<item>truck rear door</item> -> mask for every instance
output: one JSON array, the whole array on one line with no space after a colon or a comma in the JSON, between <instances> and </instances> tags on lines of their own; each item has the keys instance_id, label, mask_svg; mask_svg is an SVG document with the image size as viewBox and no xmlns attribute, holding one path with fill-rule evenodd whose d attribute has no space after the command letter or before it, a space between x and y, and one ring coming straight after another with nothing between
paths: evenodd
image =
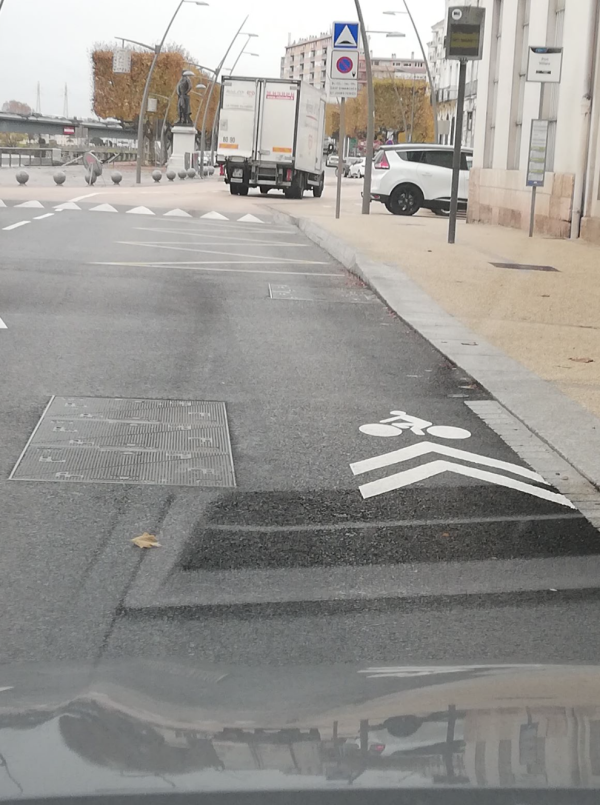
<instances>
[{"instance_id":1,"label":"truck rear door","mask_svg":"<svg viewBox=\"0 0 600 805\"><path fill-rule=\"evenodd\" d=\"M258 111L257 106L259 101L258 82L254 80L224 80L223 85L218 140L217 157L222 160L234 157L251 158L254 152L255 140L258 118Z\"/></svg>"},{"instance_id":2,"label":"truck rear door","mask_svg":"<svg viewBox=\"0 0 600 805\"><path fill-rule=\"evenodd\" d=\"M299 85L266 80L263 87L262 111L260 117L257 158L262 162L292 163L294 156L295 127L298 102Z\"/></svg>"}]
</instances>

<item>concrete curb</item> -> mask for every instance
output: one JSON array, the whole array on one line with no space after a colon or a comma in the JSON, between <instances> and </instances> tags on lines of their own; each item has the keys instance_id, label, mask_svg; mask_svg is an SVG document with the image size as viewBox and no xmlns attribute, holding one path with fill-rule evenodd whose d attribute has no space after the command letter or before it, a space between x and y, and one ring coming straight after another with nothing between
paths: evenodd
<instances>
[{"instance_id":1,"label":"concrete curb","mask_svg":"<svg viewBox=\"0 0 600 805\"><path fill-rule=\"evenodd\" d=\"M478 335L448 313L402 271L400 266L372 261L353 247L308 218L297 218L276 210L275 220L295 224L309 238L361 279L399 316L450 360L471 376L522 423L545 442L595 487L600 489L600 420L564 394L551 383L540 378Z\"/></svg>"}]
</instances>

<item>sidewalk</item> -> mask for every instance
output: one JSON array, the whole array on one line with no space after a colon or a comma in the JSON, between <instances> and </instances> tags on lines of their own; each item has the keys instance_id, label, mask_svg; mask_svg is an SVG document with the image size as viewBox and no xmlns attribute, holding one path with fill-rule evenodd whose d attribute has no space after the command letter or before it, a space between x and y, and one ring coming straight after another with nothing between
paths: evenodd
<instances>
[{"instance_id":1,"label":"sidewalk","mask_svg":"<svg viewBox=\"0 0 600 805\"><path fill-rule=\"evenodd\" d=\"M530 428L598 488L600 484L600 248L584 243L540 238L529 239L520 231L459 221L456 246L447 245L448 220L425 211L409 219L380 213L379 204L368 217L348 207L338 222L328 210L311 209L299 202L285 208L307 234L373 287L392 309L485 387L502 405ZM553 267L554 271L494 267L491 263L512 263Z\"/></svg>"}]
</instances>

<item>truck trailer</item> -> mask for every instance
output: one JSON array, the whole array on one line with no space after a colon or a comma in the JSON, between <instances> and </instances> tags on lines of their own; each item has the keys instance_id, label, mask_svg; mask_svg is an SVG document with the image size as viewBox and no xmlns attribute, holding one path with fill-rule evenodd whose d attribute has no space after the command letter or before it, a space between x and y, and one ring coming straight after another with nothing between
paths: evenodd
<instances>
[{"instance_id":1,"label":"truck trailer","mask_svg":"<svg viewBox=\"0 0 600 805\"><path fill-rule=\"evenodd\" d=\"M225 178L232 194L246 196L251 187L258 187L264 195L271 189L282 189L288 198L301 199L305 190L311 190L316 198L322 195L324 184L324 157L323 153L326 97L323 92L301 81L244 77L228 77L222 83L217 151L217 163L224 166Z\"/></svg>"}]
</instances>

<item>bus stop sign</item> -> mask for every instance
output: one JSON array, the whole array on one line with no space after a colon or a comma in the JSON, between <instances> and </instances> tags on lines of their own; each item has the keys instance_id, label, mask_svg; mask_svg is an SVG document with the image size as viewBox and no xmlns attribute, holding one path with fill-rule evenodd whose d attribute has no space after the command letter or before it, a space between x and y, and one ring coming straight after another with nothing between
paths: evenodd
<instances>
[{"instance_id":1,"label":"bus stop sign","mask_svg":"<svg viewBox=\"0 0 600 805\"><path fill-rule=\"evenodd\" d=\"M455 6L448 9L448 22L446 46L446 58L464 60L482 60L485 14L485 8L466 6Z\"/></svg>"}]
</instances>

